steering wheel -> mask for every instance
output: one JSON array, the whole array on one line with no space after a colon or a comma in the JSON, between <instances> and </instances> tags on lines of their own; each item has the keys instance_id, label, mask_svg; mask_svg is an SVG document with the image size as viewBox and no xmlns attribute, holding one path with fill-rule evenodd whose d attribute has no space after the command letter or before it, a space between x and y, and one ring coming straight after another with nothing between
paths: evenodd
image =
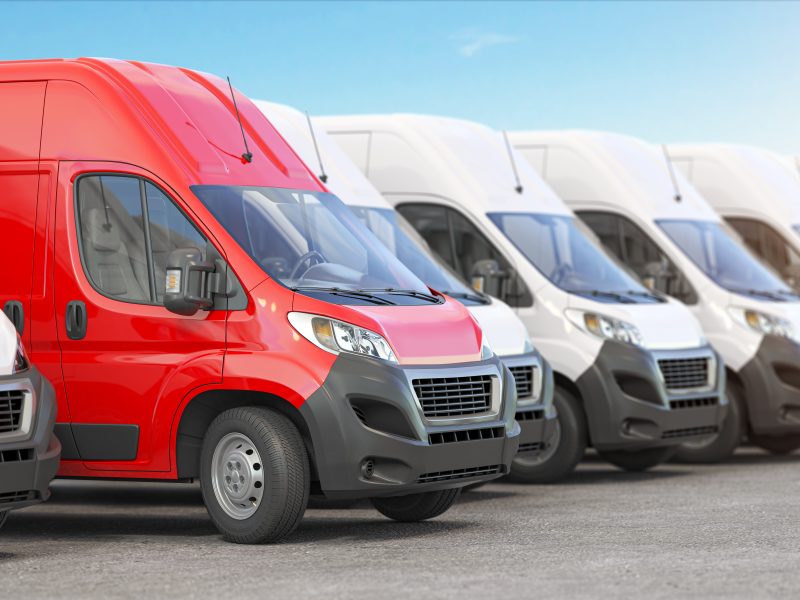
<instances>
[{"instance_id":1,"label":"steering wheel","mask_svg":"<svg viewBox=\"0 0 800 600\"><path fill-rule=\"evenodd\" d=\"M315 264L320 264L328 261L316 250L308 251L300 257L296 263L290 275L290 280L294 281L303 277L311 268ZM306 263L309 265L300 274L300 268Z\"/></svg>"},{"instance_id":2,"label":"steering wheel","mask_svg":"<svg viewBox=\"0 0 800 600\"><path fill-rule=\"evenodd\" d=\"M555 284L561 283L567 276L573 272L573 267L567 263L563 263L554 268L550 275L550 278L553 282Z\"/></svg>"}]
</instances>

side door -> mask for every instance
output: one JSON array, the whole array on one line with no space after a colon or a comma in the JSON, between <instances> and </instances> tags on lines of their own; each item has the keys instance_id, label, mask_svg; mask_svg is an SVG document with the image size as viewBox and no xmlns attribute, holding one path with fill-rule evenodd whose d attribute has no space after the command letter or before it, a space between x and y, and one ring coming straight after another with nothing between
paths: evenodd
<instances>
[{"instance_id":1,"label":"side door","mask_svg":"<svg viewBox=\"0 0 800 600\"><path fill-rule=\"evenodd\" d=\"M172 249L196 246L206 257L217 252L166 187L141 169L116 163L60 163L55 236L55 308L64 382L71 420L69 424L74 442L72 453L64 458L82 461L85 468L100 471L168 471L170 467L171 426L176 409L188 394L221 381L225 342L226 310L202 311L190 317L173 314L163 307L166 260Z\"/></svg>"},{"instance_id":2,"label":"side door","mask_svg":"<svg viewBox=\"0 0 800 600\"><path fill-rule=\"evenodd\" d=\"M510 262L465 215L454 209L440 204L405 202L397 205L396 209L418 232L442 261L462 277L464 281L474 284L475 264L485 260L495 260L506 275L498 297L513 307L530 307L533 303L532 295Z\"/></svg>"}]
</instances>

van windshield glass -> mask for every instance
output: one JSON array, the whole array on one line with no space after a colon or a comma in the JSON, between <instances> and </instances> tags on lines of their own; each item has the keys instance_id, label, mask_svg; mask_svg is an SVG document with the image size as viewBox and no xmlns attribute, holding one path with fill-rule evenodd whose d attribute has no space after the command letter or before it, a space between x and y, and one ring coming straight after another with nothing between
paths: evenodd
<instances>
[{"instance_id":1,"label":"van windshield glass","mask_svg":"<svg viewBox=\"0 0 800 600\"><path fill-rule=\"evenodd\" d=\"M349 292L377 293L389 292L395 297L400 293L410 297L431 298L429 289L379 242L376 238L340 200L330 193L276 188L240 186L204 186L192 186L192 190L227 231L270 277L293 289L306 291Z\"/></svg>"},{"instance_id":2,"label":"van windshield glass","mask_svg":"<svg viewBox=\"0 0 800 600\"><path fill-rule=\"evenodd\" d=\"M747 250L719 223L706 221L676 220L659 220L658 224L679 248L711 279L721 287L732 292L766 298L772 300L797 300L796 296L777 275L763 265Z\"/></svg>"},{"instance_id":3,"label":"van windshield glass","mask_svg":"<svg viewBox=\"0 0 800 600\"><path fill-rule=\"evenodd\" d=\"M421 280L430 287L460 300L480 304L488 303L488 299L465 284L434 258L426 243L405 219L391 208L362 207L350 206L350 208L382 243L406 266Z\"/></svg>"},{"instance_id":4,"label":"van windshield glass","mask_svg":"<svg viewBox=\"0 0 800 600\"><path fill-rule=\"evenodd\" d=\"M638 303L661 302L661 298L643 286L627 273L592 240L572 216L525 213L489 213L489 217L527 259L556 286L570 293L593 297L604 302Z\"/></svg>"}]
</instances>

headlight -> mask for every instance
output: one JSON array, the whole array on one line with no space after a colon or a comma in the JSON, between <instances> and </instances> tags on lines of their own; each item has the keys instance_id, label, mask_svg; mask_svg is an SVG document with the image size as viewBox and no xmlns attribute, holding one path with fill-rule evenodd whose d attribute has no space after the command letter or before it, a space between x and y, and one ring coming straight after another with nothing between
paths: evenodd
<instances>
[{"instance_id":1,"label":"headlight","mask_svg":"<svg viewBox=\"0 0 800 600\"><path fill-rule=\"evenodd\" d=\"M17 343L15 359L14 365L12 373L18 373L24 371L28 369L30 365L23 346L21 339L17 335Z\"/></svg>"},{"instance_id":2,"label":"headlight","mask_svg":"<svg viewBox=\"0 0 800 600\"><path fill-rule=\"evenodd\" d=\"M749 309L741 308L732 308L728 310L733 316L736 321L753 331L766 335L771 335L799 341L796 332L791 322L783 318L773 315Z\"/></svg>"},{"instance_id":3,"label":"headlight","mask_svg":"<svg viewBox=\"0 0 800 600\"><path fill-rule=\"evenodd\" d=\"M612 340L634 345L641 346L643 342L641 334L636 326L627 322L600 314L571 309L564 311L569 320L579 328L600 338Z\"/></svg>"},{"instance_id":4,"label":"headlight","mask_svg":"<svg viewBox=\"0 0 800 600\"><path fill-rule=\"evenodd\" d=\"M367 329L348 323L326 317L304 313L293 312L288 314L288 318L293 327L308 340L324 350L336 354L343 352L365 355L394 363L398 362L393 351L387 341L380 335Z\"/></svg>"}]
</instances>

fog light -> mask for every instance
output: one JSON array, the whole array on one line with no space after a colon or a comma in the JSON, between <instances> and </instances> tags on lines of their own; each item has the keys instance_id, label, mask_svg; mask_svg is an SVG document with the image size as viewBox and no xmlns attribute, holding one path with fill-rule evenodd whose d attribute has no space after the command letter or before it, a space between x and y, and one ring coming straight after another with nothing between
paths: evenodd
<instances>
[{"instance_id":1,"label":"fog light","mask_svg":"<svg viewBox=\"0 0 800 600\"><path fill-rule=\"evenodd\" d=\"M361 465L361 474L364 479L371 479L374 474L374 462L371 460L364 460Z\"/></svg>"}]
</instances>

